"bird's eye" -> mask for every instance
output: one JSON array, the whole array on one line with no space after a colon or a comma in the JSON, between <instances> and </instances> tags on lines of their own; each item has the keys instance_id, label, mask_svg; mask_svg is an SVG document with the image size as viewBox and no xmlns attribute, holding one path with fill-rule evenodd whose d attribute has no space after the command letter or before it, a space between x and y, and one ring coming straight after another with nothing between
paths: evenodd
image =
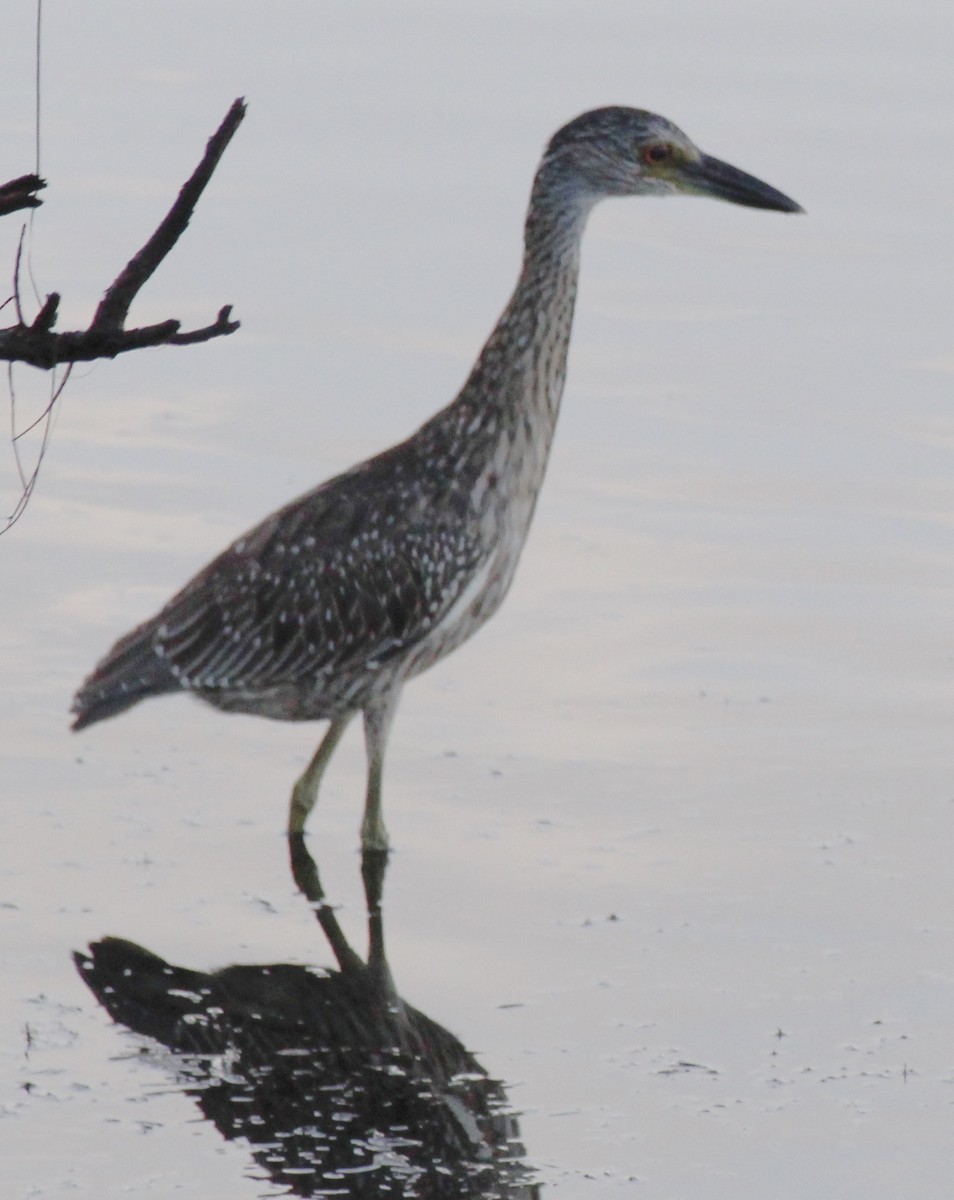
<instances>
[{"instance_id":1,"label":"bird's eye","mask_svg":"<svg viewBox=\"0 0 954 1200\"><path fill-rule=\"evenodd\" d=\"M644 163L649 166L657 166L669 160L672 156L673 152L673 148L671 144L664 142L650 143L643 147L641 155Z\"/></svg>"}]
</instances>

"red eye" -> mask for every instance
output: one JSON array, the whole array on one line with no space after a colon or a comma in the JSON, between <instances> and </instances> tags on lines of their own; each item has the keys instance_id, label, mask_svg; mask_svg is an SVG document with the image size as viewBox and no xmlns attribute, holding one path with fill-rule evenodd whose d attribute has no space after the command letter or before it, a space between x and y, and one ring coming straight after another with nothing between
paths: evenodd
<instances>
[{"instance_id":1,"label":"red eye","mask_svg":"<svg viewBox=\"0 0 954 1200\"><path fill-rule=\"evenodd\" d=\"M658 165L668 160L672 154L672 147L668 143L658 142L646 145L642 151L642 160L648 165Z\"/></svg>"}]
</instances>

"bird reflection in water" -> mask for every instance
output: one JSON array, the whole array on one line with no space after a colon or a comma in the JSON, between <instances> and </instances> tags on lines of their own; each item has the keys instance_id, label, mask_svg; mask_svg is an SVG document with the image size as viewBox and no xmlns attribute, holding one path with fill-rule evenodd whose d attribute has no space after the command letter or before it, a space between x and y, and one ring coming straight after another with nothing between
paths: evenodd
<instances>
[{"instance_id":1,"label":"bird reflection in water","mask_svg":"<svg viewBox=\"0 0 954 1200\"><path fill-rule=\"evenodd\" d=\"M523 1159L518 1127L501 1084L492 1080L456 1037L399 998L385 956L381 899L388 854L368 851L361 862L370 923L367 961L350 947L323 892L316 866L299 833L289 840L294 880L311 905L339 965L336 971L286 964L230 966L210 974L173 966L146 949L119 938L106 938L74 957L82 978L116 1021L174 1050L180 1083L227 1139L245 1138L266 1175L291 1195L312 1196L538 1200L540 1191Z\"/></svg>"}]
</instances>

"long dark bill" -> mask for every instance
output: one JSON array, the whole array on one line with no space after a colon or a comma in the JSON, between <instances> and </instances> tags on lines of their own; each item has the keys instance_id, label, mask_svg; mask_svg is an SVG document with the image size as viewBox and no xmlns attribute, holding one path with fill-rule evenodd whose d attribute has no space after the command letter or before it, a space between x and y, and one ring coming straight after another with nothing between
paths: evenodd
<instances>
[{"instance_id":1,"label":"long dark bill","mask_svg":"<svg viewBox=\"0 0 954 1200\"><path fill-rule=\"evenodd\" d=\"M804 212L801 206L777 189L721 160L704 154L699 162L686 164L683 169L685 179L693 191L749 207L793 213Z\"/></svg>"}]
</instances>

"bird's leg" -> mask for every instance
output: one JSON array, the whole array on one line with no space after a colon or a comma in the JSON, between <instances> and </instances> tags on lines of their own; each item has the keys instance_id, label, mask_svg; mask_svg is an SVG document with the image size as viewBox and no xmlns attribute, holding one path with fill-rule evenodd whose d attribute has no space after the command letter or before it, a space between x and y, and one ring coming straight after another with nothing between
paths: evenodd
<instances>
[{"instance_id":1,"label":"bird's leg","mask_svg":"<svg viewBox=\"0 0 954 1200\"><path fill-rule=\"evenodd\" d=\"M315 803L323 774L334 751L354 714L350 712L332 720L311 761L294 786L289 809L288 826L288 834L300 834Z\"/></svg>"},{"instance_id":2,"label":"bird's leg","mask_svg":"<svg viewBox=\"0 0 954 1200\"><path fill-rule=\"evenodd\" d=\"M367 906L369 941L367 966L380 982L393 989L384 946L383 905L383 888L389 855L387 851L366 849L362 850L361 867Z\"/></svg>"},{"instance_id":3,"label":"bird's leg","mask_svg":"<svg viewBox=\"0 0 954 1200\"><path fill-rule=\"evenodd\" d=\"M382 805L381 794L385 748L390 727L400 694L400 687L396 685L384 692L369 703L364 710L364 724L368 764L367 795L361 830L362 852L389 851L389 841L382 817Z\"/></svg>"}]
</instances>

